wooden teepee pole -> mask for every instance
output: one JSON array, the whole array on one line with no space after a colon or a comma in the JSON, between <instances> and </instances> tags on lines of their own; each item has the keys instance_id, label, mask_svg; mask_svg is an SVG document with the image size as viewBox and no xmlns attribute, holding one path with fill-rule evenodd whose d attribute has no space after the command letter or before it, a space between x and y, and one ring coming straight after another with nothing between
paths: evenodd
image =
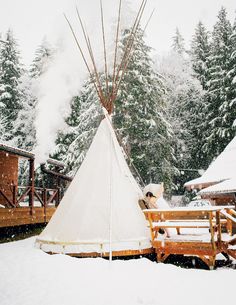
<instances>
[{"instance_id":1,"label":"wooden teepee pole","mask_svg":"<svg viewBox=\"0 0 236 305\"><path fill-rule=\"evenodd\" d=\"M121 65L122 72L120 77L117 83L116 82L116 86L114 94L114 99L116 98L120 85L121 82L127 69L128 64L130 59L131 52L133 48L136 36L141 20L143 14L147 1L148 0L144 0L141 7L140 13L138 17L136 25L132 35L131 36L130 45L128 49L127 48L127 53L124 57L124 59L123 68Z\"/></svg>"},{"instance_id":2,"label":"wooden teepee pole","mask_svg":"<svg viewBox=\"0 0 236 305\"><path fill-rule=\"evenodd\" d=\"M89 73L91 79L95 87L97 93L100 98L100 93L97 86L96 81L95 82L94 77L90 69L87 61L85 57L81 47L78 40L72 27L70 22L64 13L64 16L68 24L73 36L80 53L87 69Z\"/></svg>"},{"instance_id":3,"label":"wooden teepee pole","mask_svg":"<svg viewBox=\"0 0 236 305\"><path fill-rule=\"evenodd\" d=\"M129 55L131 52L134 40L138 27L140 23L143 12L147 2L147 0L142 0L138 13L136 17L125 47L124 55L123 56L120 64L117 71L114 84L112 95L113 95L113 101L115 100L119 87L120 81L123 77L124 73L126 69L122 69L125 66L127 66L126 61L127 63L127 58L129 58ZM122 74L121 77L119 77L120 71L122 70Z\"/></svg>"},{"instance_id":4,"label":"wooden teepee pole","mask_svg":"<svg viewBox=\"0 0 236 305\"><path fill-rule=\"evenodd\" d=\"M101 102L104 107L105 105L105 100L101 84L99 77L98 71L97 70L95 61L91 45L90 40L88 34L86 34L85 28L84 26L81 18L77 6L76 8L77 16L79 20L80 24L83 34L84 38L92 63L94 71L95 77L96 80L99 93L99 97Z\"/></svg>"},{"instance_id":5,"label":"wooden teepee pole","mask_svg":"<svg viewBox=\"0 0 236 305\"><path fill-rule=\"evenodd\" d=\"M100 0L100 7L101 15L102 33L103 43L104 61L105 74L106 90L106 101L109 108L109 96L108 79L108 68L107 61L106 46L105 35L104 18L103 9L102 0Z\"/></svg>"},{"instance_id":6,"label":"wooden teepee pole","mask_svg":"<svg viewBox=\"0 0 236 305\"><path fill-rule=\"evenodd\" d=\"M115 79L116 65L117 58L118 42L119 34L120 22L121 12L121 8L122 0L120 0L119 3L118 15L117 24L116 34L115 45L115 50L114 61L113 70L112 85L112 89L114 84Z\"/></svg>"},{"instance_id":7,"label":"wooden teepee pole","mask_svg":"<svg viewBox=\"0 0 236 305\"><path fill-rule=\"evenodd\" d=\"M132 44L129 50L129 52L126 58L126 61L122 70L122 74L117 85L116 91L114 95L114 98L116 98L119 87L122 80L127 69L128 64L129 62L132 49L136 36L137 31L141 20L141 18L147 2L147 0L146 1L142 9L142 11L140 15L139 21L138 21L136 29L134 33L133 38L131 42ZM151 14L147 22L143 31L143 35L152 17L155 10L156 9L154 9Z\"/></svg>"},{"instance_id":8,"label":"wooden teepee pole","mask_svg":"<svg viewBox=\"0 0 236 305\"><path fill-rule=\"evenodd\" d=\"M119 7L118 12L116 33L115 44L115 51L113 67L112 83L112 87L110 91L109 84L108 67L105 34L104 18L102 0L100 0L100 4L101 20L102 28L103 50L104 56L105 78L106 85L105 94L102 87L100 77L97 68L89 36L88 35L85 30L85 28L79 13L77 7L76 8L77 16L79 20L83 35L92 64L93 72L89 67L88 62L86 59L82 49L73 29L67 17L64 15L70 28L76 43L78 47L91 78L93 82L101 103L104 108L105 108L110 115L113 109L113 105L115 100L122 80L127 69L136 36L140 23L146 4L148 0L142 0L137 14L136 16L125 46L124 49L124 53L118 66L117 64L118 41L120 26L121 12L122 0L119 0Z\"/></svg>"}]
</instances>

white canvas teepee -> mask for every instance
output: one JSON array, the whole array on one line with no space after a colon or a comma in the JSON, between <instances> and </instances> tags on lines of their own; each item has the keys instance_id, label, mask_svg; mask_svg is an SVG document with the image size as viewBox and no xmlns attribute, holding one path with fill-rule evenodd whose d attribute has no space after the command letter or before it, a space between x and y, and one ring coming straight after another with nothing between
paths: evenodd
<instances>
[{"instance_id":1,"label":"white canvas teepee","mask_svg":"<svg viewBox=\"0 0 236 305\"><path fill-rule=\"evenodd\" d=\"M125 251L129 250L134 251L140 251L151 248L149 232L147 228L147 224L143 214L138 205L138 199L142 196L142 192L131 173L129 169L117 140L108 116L106 115L99 127L92 143L83 162L51 220L36 241L36 245L46 252L79 254L86 253L103 253Z\"/></svg>"}]
</instances>

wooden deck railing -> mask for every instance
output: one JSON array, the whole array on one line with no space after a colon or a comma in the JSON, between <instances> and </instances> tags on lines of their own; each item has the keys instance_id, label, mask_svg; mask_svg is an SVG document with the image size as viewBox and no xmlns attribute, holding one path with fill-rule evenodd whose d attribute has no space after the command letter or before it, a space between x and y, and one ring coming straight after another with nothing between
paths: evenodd
<instances>
[{"instance_id":1,"label":"wooden deck railing","mask_svg":"<svg viewBox=\"0 0 236 305\"><path fill-rule=\"evenodd\" d=\"M62 192L60 188L53 189L49 188L43 188L31 186L23 186L9 185L6 192L6 187L2 188L0 186L0 195L1 203L4 207L9 208L15 208L25 206L32 207L36 206L47 207L49 204L57 206L62 198Z\"/></svg>"},{"instance_id":2,"label":"wooden deck railing","mask_svg":"<svg viewBox=\"0 0 236 305\"><path fill-rule=\"evenodd\" d=\"M31 224L47 223L50 219L55 211L57 206L62 198L62 191L58 188L54 189L46 188L42 188L31 186L23 186L9 185L4 187L0 186L0 227L6 227L22 225Z\"/></svg>"}]
</instances>

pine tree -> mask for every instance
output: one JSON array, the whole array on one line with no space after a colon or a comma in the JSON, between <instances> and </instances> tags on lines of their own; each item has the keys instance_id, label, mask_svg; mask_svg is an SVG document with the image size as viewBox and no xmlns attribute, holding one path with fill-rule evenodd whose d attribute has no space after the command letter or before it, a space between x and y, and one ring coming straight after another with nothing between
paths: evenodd
<instances>
[{"instance_id":1,"label":"pine tree","mask_svg":"<svg viewBox=\"0 0 236 305\"><path fill-rule=\"evenodd\" d=\"M14 137L13 142L14 146L31 151L32 151L35 146L36 142L36 132L34 123L36 114L35 107L36 100L32 92L32 82L27 72L20 78L21 84L20 82L19 88L21 92L20 100L21 104L21 108L18 113L17 118L14 123L13 132L15 136Z\"/></svg>"},{"instance_id":2,"label":"pine tree","mask_svg":"<svg viewBox=\"0 0 236 305\"><path fill-rule=\"evenodd\" d=\"M196 77L192 68L192 64L186 53L181 52L182 46L179 51L174 43L175 46L169 54L162 59L159 69L161 73L166 81L168 106L168 115L174 131L174 146L173 144L176 159L175 166L180 170L177 171L173 180L177 188L177 193L183 193L183 184L188 180L190 180L198 176L198 172L195 170L202 168L201 147L200 143L203 136L199 132L199 124L203 118L201 110L203 102L203 93L201 85Z\"/></svg>"},{"instance_id":3,"label":"pine tree","mask_svg":"<svg viewBox=\"0 0 236 305\"><path fill-rule=\"evenodd\" d=\"M235 125L236 115L236 18L235 21L233 25L232 34L230 37L231 45L231 53L229 61L229 71L227 74L228 81L229 87L227 93L227 102L224 103L221 108L223 112L224 119L228 122L227 127L228 125L228 133L230 134L230 138L233 138L235 135L236 123Z\"/></svg>"},{"instance_id":4,"label":"pine tree","mask_svg":"<svg viewBox=\"0 0 236 305\"><path fill-rule=\"evenodd\" d=\"M7 42L3 44L0 51L0 93L0 107L1 119L4 124L4 132L3 136L1 140L8 142L12 140L14 136L13 131L14 122L17 118L18 113L21 108L20 99L21 91L20 93L19 86L20 78L22 73L22 69L19 58L19 53L16 42L14 38L11 30L8 30L5 40Z\"/></svg>"},{"instance_id":5,"label":"pine tree","mask_svg":"<svg viewBox=\"0 0 236 305\"><path fill-rule=\"evenodd\" d=\"M13 144L18 147L26 150L31 151L35 148L36 144L36 129L35 125L36 111L37 99L34 93L35 89L37 85L39 78L42 74L46 72L52 56L52 52L48 43L45 38L42 43L36 51L35 57L30 68L30 71L24 73L20 80L20 86L21 95L20 99L21 105L21 109L18 114L17 118L14 124L14 132L15 136L13 140ZM19 183L23 184L27 183L29 174L28 172L29 168L27 162L21 162L19 169ZM37 180L40 180L42 173L37 172Z\"/></svg>"},{"instance_id":6,"label":"pine tree","mask_svg":"<svg viewBox=\"0 0 236 305\"><path fill-rule=\"evenodd\" d=\"M178 28L176 28L176 31L174 37L172 38L173 42L172 46L172 50L180 55L183 55L185 52L184 39L180 33Z\"/></svg>"},{"instance_id":7,"label":"pine tree","mask_svg":"<svg viewBox=\"0 0 236 305\"><path fill-rule=\"evenodd\" d=\"M44 38L41 44L37 49L35 53L35 57L31 65L29 72L25 72L21 79L20 90L21 88L21 109L15 122L14 126L14 130L18 130L18 133L14 140L15 146L32 151L36 144L36 131L34 123L35 122L36 112L37 99L33 92L35 85L38 81L38 78L44 73L45 73L52 57L53 51L46 39Z\"/></svg>"},{"instance_id":8,"label":"pine tree","mask_svg":"<svg viewBox=\"0 0 236 305\"><path fill-rule=\"evenodd\" d=\"M53 57L54 51L54 50L45 37L42 42L36 50L35 55L35 57L31 65L30 70L30 75L31 77L36 79L46 72L49 64Z\"/></svg>"},{"instance_id":9,"label":"pine tree","mask_svg":"<svg viewBox=\"0 0 236 305\"><path fill-rule=\"evenodd\" d=\"M233 122L232 117L228 115L230 110L228 106L228 97L230 93L230 79L228 76L230 69L230 60L232 52L231 38L232 32L232 26L227 18L227 14L225 8L222 8L218 15L218 19L214 27L212 35L212 41L209 66L210 80L209 79L207 98L205 128L206 132L204 136L206 140L204 147L209 159L211 160L220 154L233 137L232 126Z\"/></svg>"},{"instance_id":10,"label":"pine tree","mask_svg":"<svg viewBox=\"0 0 236 305\"><path fill-rule=\"evenodd\" d=\"M194 34L191 46L191 53L190 51L191 56L192 66L196 76L199 80L204 90L207 90L207 85L209 77L208 67L209 55L210 51L209 34L208 32L202 23L203 22L199 22L195 30L195 34Z\"/></svg>"},{"instance_id":11,"label":"pine tree","mask_svg":"<svg viewBox=\"0 0 236 305\"><path fill-rule=\"evenodd\" d=\"M13 129L15 136L13 140L14 145L27 150L32 151L36 144L36 132L34 122L35 122L37 98L33 93L35 84L38 82L38 78L46 71L53 53L48 42L44 39L41 45L37 48L36 52L35 57L31 65L29 72L25 72L20 79L19 89L21 93L20 98L21 108L14 123L14 127Z\"/></svg>"},{"instance_id":12,"label":"pine tree","mask_svg":"<svg viewBox=\"0 0 236 305\"><path fill-rule=\"evenodd\" d=\"M172 186L173 164L173 151L171 146L172 136L172 130L170 124L166 121L165 104L165 87L163 81L153 69L153 63L149 54L151 49L144 43L143 36L143 32L139 29L136 39L133 52L125 74L115 106L113 119L114 125L120 135L134 165L138 170L145 183L164 181L166 189L170 191ZM129 30L125 30L121 41L121 45L123 49L129 36Z\"/></svg>"},{"instance_id":13,"label":"pine tree","mask_svg":"<svg viewBox=\"0 0 236 305\"><path fill-rule=\"evenodd\" d=\"M199 121L195 121L196 125L192 122L190 129L192 128L195 135L195 139L197 139L197 150L193 145L193 155L197 157L193 159L193 166L200 169L204 168L205 169L208 167L211 160L209 160L206 152L203 148L204 144L204 136L206 128L205 118L206 110L207 112L206 106L208 102L208 93L207 91L209 86L210 72L209 74L210 56L210 35L209 33L201 22L199 22L195 30L195 33L192 40L190 54L194 75L200 82L203 91L200 97L197 109L193 109L190 111L196 112L196 116Z\"/></svg>"}]
</instances>

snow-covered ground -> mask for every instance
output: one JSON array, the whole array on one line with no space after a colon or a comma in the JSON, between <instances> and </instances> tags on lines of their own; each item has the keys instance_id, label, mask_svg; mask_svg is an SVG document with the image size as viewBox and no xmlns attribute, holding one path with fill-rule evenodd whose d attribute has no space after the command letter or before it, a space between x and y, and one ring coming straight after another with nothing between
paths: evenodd
<instances>
[{"instance_id":1,"label":"snow-covered ground","mask_svg":"<svg viewBox=\"0 0 236 305\"><path fill-rule=\"evenodd\" d=\"M171 265L152 262L147 259L127 260L118 260L110 262L100 258L90 258L82 259L74 258L64 255L48 255L40 250L34 248L34 237L20 241L2 244L0 246L0 305L126 305L142 304L147 305L215 305L229 302L233 304L235 300L234 293L235 289L236 271L231 269L222 268L212 271L189 269L184 269Z\"/></svg>"}]
</instances>

